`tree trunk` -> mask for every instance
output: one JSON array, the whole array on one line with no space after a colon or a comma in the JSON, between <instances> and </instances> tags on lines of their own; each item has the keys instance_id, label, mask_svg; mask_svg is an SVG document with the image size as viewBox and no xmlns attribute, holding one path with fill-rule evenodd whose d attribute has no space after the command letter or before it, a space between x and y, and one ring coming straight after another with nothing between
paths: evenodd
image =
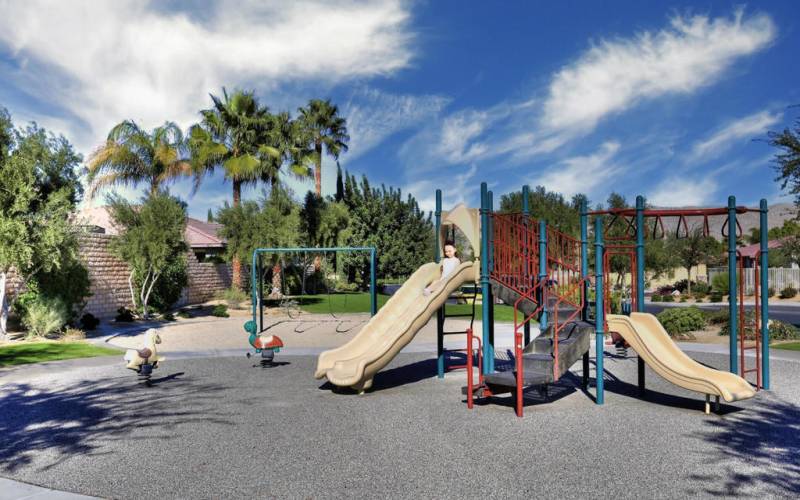
<instances>
[{"instance_id":1,"label":"tree trunk","mask_svg":"<svg viewBox=\"0 0 800 500\"><path fill-rule=\"evenodd\" d=\"M136 297L134 290L133 283L133 279L135 271L136 270L132 269L129 275L128 283L129 285L129 289L131 294L132 304L133 310L135 310L137 306Z\"/></svg>"},{"instance_id":2,"label":"tree trunk","mask_svg":"<svg viewBox=\"0 0 800 500\"><path fill-rule=\"evenodd\" d=\"M5 340L7 335L8 306L6 299L6 293L7 272L0 272L0 340Z\"/></svg>"},{"instance_id":3,"label":"tree trunk","mask_svg":"<svg viewBox=\"0 0 800 500\"><path fill-rule=\"evenodd\" d=\"M280 299L283 293L282 286L282 275L281 277L282 269L279 261L272 268L273 273L272 280L272 289L270 294L270 298Z\"/></svg>"},{"instance_id":4,"label":"tree trunk","mask_svg":"<svg viewBox=\"0 0 800 500\"><path fill-rule=\"evenodd\" d=\"M688 266L690 267L687 267L687 295L691 295L691 270L692 266Z\"/></svg>"},{"instance_id":5,"label":"tree trunk","mask_svg":"<svg viewBox=\"0 0 800 500\"><path fill-rule=\"evenodd\" d=\"M322 146L319 140L315 145L316 156L315 177L315 192L318 197L321 197L321 180Z\"/></svg>"},{"instance_id":6,"label":"tree trunk","mask_svg":"<svg viewBox=\"0 0 800 500\"><path fill-rule=\"evenodd\" d=\"M236 289L241 289L241 275L242 269L241 262L238 255L234 254L232 258L232 281L231 288ZM236 207L240 206L241 202L241 182L237 180L233 180L233 206Z\"/></svg>"}]
</instances>

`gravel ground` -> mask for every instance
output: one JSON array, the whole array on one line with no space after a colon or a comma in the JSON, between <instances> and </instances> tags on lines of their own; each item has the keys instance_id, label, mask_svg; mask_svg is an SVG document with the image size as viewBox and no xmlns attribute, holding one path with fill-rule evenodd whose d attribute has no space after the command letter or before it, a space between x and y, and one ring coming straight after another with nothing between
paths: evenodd
<instances>
[{"instance_id":1,"label":"gravel ground","mask_svg":"<svg viewBox=\"0 0 800 500\"><path fill-rule=\"evenodd\" d=\"M383 497L406 498L547 496L556 498L725 496L796 497L800 482L800 389L796 383L797 361L772 360L772 391L759 393L754 400L723 406L720 415L704 416L702 396L673 387L648 370L648 401L636 398L636 358L606 358L606 404L598 407L579 387L579 371L561 380L545 403L535 391L526 398L525 418L517 419L506 398L468 410L459 389L465 382L464 371L450 373L443 381L435 378L435 361L430 354L403 354L375 378L375 390L363 396L333 393L325 383L312 379L316 357L277 355L283 365L265 370L243 357L172 360L157 371L154 387L145 387L116 360L99 361L54 373L31 372L27 379L0 377L0 476L67 491L110 498L137 498L145 495L167 498L233 498L256 497L303 498ZM716 367L726 366L727 356L698 352L696 359Z\"/></svg>"}]
</instances>

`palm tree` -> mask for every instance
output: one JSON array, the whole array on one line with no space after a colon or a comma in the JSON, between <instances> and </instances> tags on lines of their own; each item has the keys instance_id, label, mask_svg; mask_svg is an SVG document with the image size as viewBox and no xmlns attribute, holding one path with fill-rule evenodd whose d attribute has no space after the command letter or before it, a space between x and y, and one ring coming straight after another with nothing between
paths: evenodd
<instances>
[{"instance_id":1,"label":"palm tree","mask_svg":"<svg viewBox=\"0 0 800 500\"><path fill-rule=\"evenodd\" d=\"M191 127L189 133L189 143L197 187L204 176L218 167L222 167L226 179L230 179L233 186L233 206L238 207L241 202L241 193L243 185L265 182L273 184L277 181L280 168L286 160L296 157L302 160L303 156L292 148L294 141L290 133L294 127L288 114L272 115L266 106L260 105L253 92L238 90L229 95L224 87L222 98L212 95L213 106L200 112L202 117L201 122ZM234 287L241 284L241 261L234 255L232 261ZM298 176L308 175L308 168L292 162L290 172Z\"/></svg>"},{"instance_id":2,"label":"palm tree","mask_svg":"<svg viewBox=\"0 0 800 500\"><path fill-rule=\"evenodd\" d=\"M345 118L338 116L338 106L331 104L330 100L311 99L306 108L299 108L300 119L309 144L314 150L313 158L315 162L315 193L321 197L321 186L322 182L321 175L322 151L324 145L328 154L337 160L341 153L347 151L350 138L347 131Z\"/></svg>"},{"instance_id":3,"label":"palm tree","mask_svg":"<svg viewBox=\"0 0 800 500\"><path fill-rule=\"evenodd\" d=\"M133 121L125 120L112 128L108 135L106 142L93 152L87 162L88 180L90 185L89 198L94 197L100 189L114 185L134 185L144 182L148 183L151 194L156 192L165 184L181 176L189 176L192 172L191 165L186 155L186 145L183 134L177 124L169 121L149 133L143 130Z\"/></svg>"}]
</instances>

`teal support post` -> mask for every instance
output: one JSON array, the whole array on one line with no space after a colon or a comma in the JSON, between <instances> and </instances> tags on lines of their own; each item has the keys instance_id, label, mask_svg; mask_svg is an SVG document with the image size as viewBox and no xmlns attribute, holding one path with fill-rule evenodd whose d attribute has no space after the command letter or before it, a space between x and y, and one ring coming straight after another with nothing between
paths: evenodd
<instances>
[{"instance_id":1,"label":"teal support post","mask_svg":"<svg viewBox=\"0 0 800 500\"><path fill-rule=\"evenodd\" d=\"M437 322L437 372L438 378L444 378L445 362L443 340L444 336L445 306L443 306L437 310L436 318ZM435 211L434 215L435 223L434 261L438 264L441 260L441 251L439 241L441 230L442 200L442 191L438 188L435 192Z\"/></svg>"},{"instance_id":2,"label":"teal support post","mask_svg":"<svg viewBox=\"0 0 800 500\"><path fill-rule=\"evenodd\" d=\"M596 350L596 404L600 405L604 404L604 370L603 366L604 354L604 335L605 331L603 303L603 254L604 250L603 237L603 223L602 216L595 217L595 225L594 229L595 235L595 320L596 340L595 344Z\"/></svg>"},{"instance_id":3,"label":"teal support post","mask_svg":"<svg viewBox=\"0 0 800 500\"><path fill-rule=\"evenodd\" d=\"M487 299L490 295L489 258L489 222L487 185L484 181L481 185L481 204L480 208L481 232L481 268L480 279L482 290L482 318L483 364L484 375L490 373L488 360L494 358L494 352L493 345L490 344L490 332L488 319L490 315L490 304Z\"/></svg>"},{"instance_id":4,"label":"teal support post","mask_svg":"<svg viewBox=\"0 0 800 500\"><path fill-rule=\"evenodd\" d=\"M548 280L547 267L547 228L546 221L540 219L539 224L539 281ZM540 304L545 304L542 308L538 319L540 332L543 334L548 325L548 314L546 300L546 294L547 282L540 287Z\"/></svg>"},{"instance_id":5,"label":"teal support post","mask_svg":"<svg viewBox=\"0 0 800 500\"><path fill-rule=\"evenodd\" d=\"M589 275L588 268L588 213L586 200L582 199L580 203L580 227L581 249L581 277L584 281L582 293L583 295L583 309L581 313L581 318L584 322L589 320L589 283L587 279Z\"/></svg>"},{"instance_id":6,"label":"teal support post","mask_svg":"<svg viewBox=\"0 0 800 500\"><path fill-rule=\"evenodd\" d=\"M768 299L769 295L768 268L768 207L766 198L760 201L760 242L761 274L760 278L761 306L761 336L762 342L761 346L762 352L761 356L762 368L762 383L763 389L769 390L770 386L770 374L769 327L768 323L769 319L769 306Z\"/></svg>"},{"instance_id":7,"label":"teal support post","mask_svg":"<svg viewBox=\"0 0 800 500\"><path fill-rule=\"evenodd\" d=\"M488 219L489 223L488 229L489 233L488 254L488 273L490 276L494 266L494 221L492 216L494 208L493 201L493 192L488 190L487 197L489 215ZM489 337L490 345L494 346L495 341L494 306L494 299L493 292L490 285L488 298L490 306L488 319L489 327ZM489 372L494 372L494 356L485 360L489 367Z\"/></svg>"},{"instance_id":8,"label":"teal support post","mask_svg":"<svg viewBox=\"0 0 800 500\"><path fill-rule=\"evenodd\" d=\"M636 197L636 263L633 280L635 280L636 285L636 312L645 312L645 302L644 291L645 283L645 271L644 267L645 261L644 236L645 229L644 224L644 199L642 195ZM645 364L643 358L637 355L638 383L638 387L640 395L644 395L645 391Z\"/></svg>"},{"instance_id":9,"label":"teal support post","mask_svg":"<svg viewBox=\"0 0 800 500\"><path fill-rule=\"evenodd\" d=\"M529 185L524 185L522 189L522 211L524 224L526 231L530 231L530 224L529 189ZM525 238L525 240L523 252L525 260L525 264L523 274L523 278L524 286L528 289L533 285L529 272L527 263L530 255L531 250L528 246L528 238ZM523 327L524 343L526 347L531 341L530 330L530 323L526 322Z\"/></svg>"},{"instance_id":10,"label":"teal support post","mask_svg":"<svg viewBox=\"0 0 800 500\"><path fill-rule=\"evenodd\" d=\"M377 312L377 279L376 275L377 259L377 253L375 248L372 248L370 252L370 260L371 264L370 275L370 306L371 316L374 316Z\"/></svg>"},{"instance_id":11,"label":"teal support post","mask_svg":"<svg viewBox=\"0 0 800 500\"><path fill-rule=\"evenodd\" d=\"M739 374L737 345L738 339L738 320L737 285L737 266L736 243L736 201L734 196L729 196L728 201L728 219L727 223L728 233L728 263L729 285L729 316L730 318L729 353L730 373Z\"/></svg>"}]
</instances>

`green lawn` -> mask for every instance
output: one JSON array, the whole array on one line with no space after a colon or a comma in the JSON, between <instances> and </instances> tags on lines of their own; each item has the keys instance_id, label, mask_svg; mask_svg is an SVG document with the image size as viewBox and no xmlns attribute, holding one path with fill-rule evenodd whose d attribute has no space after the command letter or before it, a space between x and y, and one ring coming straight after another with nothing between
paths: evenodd
<instances>
[{"instance_id":1,"label":"green lawn","mask_svg":"<svg viewBox=\"0 0 800 500\"><path fill-rule=\"evenodd\" d=\"M308 295L297 298L300 308L306 312L319 314L362 313L369 313L370 307L370 297L368 292L347 293ZM506 305L495 305L495 322L513 322L513 307ZM449 303L446 307L447 314L469 314L471 310L471 305L465 304L453 305ZM382 307L388 299L389 295L378 294L378 308ZM480 320L482 316L480 303L476 307L476 320ZM279 305L280 301L267 301L268 307L275 307Z\"/></svg>"},{"instance_id":2,"label":"green lawn","mask_svg":"<svg viewBox=\"0 0 800 500\"><path fill-rule=\"evenodd\" d=\"M800 342L792 342L790 343L777 344L773 344L769 347L776 349L782 349L787 350L800 351Z\"/></svg>"},{"instance_id":3,"label":"green lawn","mask_svg":"<svg viewBox=\"0 0 800 500\"><path fill-rule=\"evenodd\" d=\"M99 347L83 342L35 342L4 346L0 347L0 367L4 367L41 362L60 360L122 354L121 350Z\"/></svg>"}]
</instances>

